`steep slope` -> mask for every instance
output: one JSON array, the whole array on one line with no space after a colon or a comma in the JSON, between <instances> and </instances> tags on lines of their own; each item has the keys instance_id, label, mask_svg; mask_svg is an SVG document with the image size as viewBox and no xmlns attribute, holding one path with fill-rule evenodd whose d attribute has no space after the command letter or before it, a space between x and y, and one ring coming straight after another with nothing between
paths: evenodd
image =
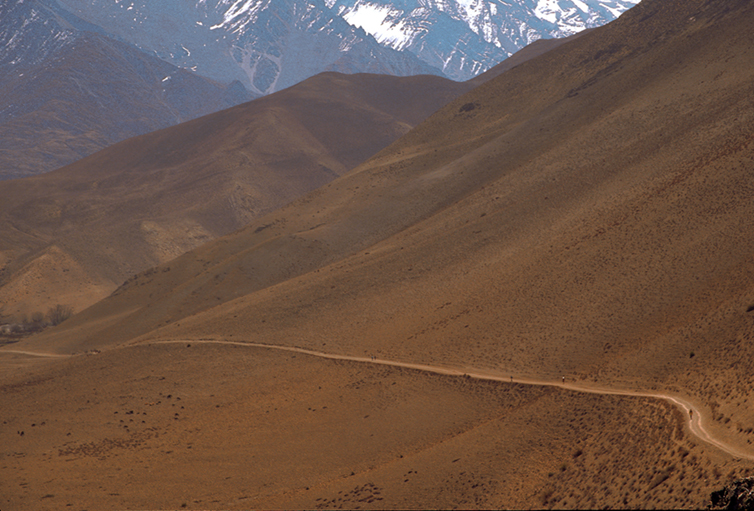
<instances>
[{"instance_id":1,"label":"steep slope","mask_svg":"<svg viewBox=\"0 0 754 511\"><path fill-rule=\"evenodd\" d=\"M65 168L35 178L0 182L0 299L9 313L43 311L56 303L71 304L78 310L105 296L133 274L170 259L206 241L239 228L252 220L334 179L397 139L427 116L472 86L430 76L406 78L371 75L347 76L331 73L320 75L283 92L174 127L124 141Z\"/></svg>"},{"instance_id":2,"label":"steep slope","mask_svg":"<svg viewBox=\"0 0 754 511\"><path fill-rule=\"evenodd\" d=\"M467 80L489 69L522 48L538 39L566 37L585 29L603 25L635 5L639 0L483 0L471 2L453 0L438 2L431 0L320 0L309 2L294 0L276 1L164 0L160 2L107 0L60 0L61 5L79 16L176 65L222 81L241 80L249 89L261 94L276 91L323 71L386 73L400 75L423 73L439 73L456 80Z\"/></svg>"},{"instance_id":3,"label":"steep slope","mask_svg":"<svg viewBox=\"0 0 754 511\"><path fill-rule=\"evenodd\" d=\"M109 31L168 62L224 82L239 80L255 94L268 94L286 88L324 71L381 73L401 76L423 74L443 75L439 70L425 63L409 52L382 47L374 38L335 15L322 0L288 0L243 2L222 0L164 0L160 2L141 0L125 3L118 0L60 0L61 5L82 18L105 28Z\"/></svg>"},{"instance_id":4,"label":"steep slope","mask_svg":"<svg viewBox=\"0 0 754 511\"><path fill-rule=\"evenodd\" d=\"M539 39L568 37L585 29L604 25L635 5L637 0L612 1L596 0L575 1L567 0L516 0L512 1L484 0L475 2L455 1L440 2L420 0L398 2L387 0L328 0L328 6L353 25L361 27L383 44L392 48L410 51L426 62L442 70L445 75L457 80L468 80L496 65L520 49Z\"/></svg>"},{"instance_id":5,"label":"steep slope","mask_svg":"<svg viewBox=\"0 0 754 511\"><path fill-rule=\"evenodd\" d=\"M754 127L752 4L742 0L647 0L615 22L512 68L448 105L375 157L327 185L233 233L134 278L114 294L51 331L0 350L0 406L6 411L0 435L7 506L37 509L78 505L89 508L579 508L704 508L710 491L730 479L754 473L750 400L754 319L747 310L754 301L751 225ZM694 415L656 399L580 393L578 388L599 391L648 389L692 402ZM691 418L745 457L737 459L690 434ZM299 352L265 349L251 343L306 347L313 351L359 356L362 361L327 360ZM421 363L466 373L466 378L380 364L386 360ZM482 382L467 375L482 371L512 382ZM527 376L549 386L519 384Z\"/></svg>"},{"instance_id":6,"label":"steep slope","mask_svg":"<svg viewBox=\"0 0 754 511\"><path fill-rule=\"evenodd\" d=\"M43 173L65 165L121 140L169 126L247 101L253 98L239 83L224 85L183 70L111 38L99 27L89 24L61 9L54 2L32 1L4 3L0 8L0 87L4 100L0 114L0 179L8 179Z\"/></svg>"},{"instance_id":7,"label":"steep slope","mask_svg":"<svg viewBox=\"0 0 754 511\"><path fill-rule=\"evenodd\" d=\"M27 345L62 352L87 350L143 338L224 338L326 349L347 354L377 353L391 359L485 369L554 378L559 375L637 388L660 386L687 395L716 418L712 426L741 446L749 445L751 413L744 405L753 382L751 361L738 355L752 349L754 325L746 307L754 301L752 243L749 231L754 110L752 88L754 39L749 31L754 9L748 2L646 2L613 23L514 68L455 101L369 161L334 182L228 236L137 277L60 329L28 341Z\"/></svg>"},{"instance_id":8,"label":"steep slope","mask_svg":"<svg viewBox=\"0 0 754 511\"><path fill-rule=\"evenodd\" d=\"M482 84L527 61L539 56L564 44L575 40L590 32L592 29L586 29L571 36L553 39L540 39L533 42L500 63L483 73L468 81L468 83L477 86Z\"/></svg>"}]
</instances>

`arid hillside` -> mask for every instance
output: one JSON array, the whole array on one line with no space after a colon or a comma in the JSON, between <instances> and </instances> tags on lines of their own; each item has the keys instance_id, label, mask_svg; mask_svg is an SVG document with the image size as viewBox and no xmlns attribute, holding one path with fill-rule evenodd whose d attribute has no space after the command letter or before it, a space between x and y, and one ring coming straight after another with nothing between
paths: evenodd
<instances>
[{"instance_id":1,"label":"arid hillside","mask_svg":"<svg viewBox=\"0 0 754 511\"><path fill-rule=\"evenodd\" d=\"M2 354L4 374L0 402L4 410L0 439L3 509L246 509L605 508L702 508L710 493L730 478L752 472L752 462L729 459L684 433L680 413L662 401L575 393L562 389L485 382L368 364L329 361L301 355L239 346L184 343L133 347L49 362L24 372L8 371L7 364L30 363L23 355Z\"/></svg>"},{"instance_id":2,"label":"arid hillside","mask_svg":"<svg viewBox=\"0 0 754 511\"><path fill-rule=\"evenodd\" d=\"M743 0L646 0L615 21L507 70L447 105L401 138L349 172L239 230L135 276L108 297L55 328L5 348L3 409L11 410L3 434L10 504L29 507L76 502L88 507L285 508L490 508L705 507L709 492L754 469L754 415L749 402L754 376L754 245L750 221L754 213L754 5ZM458 375L387 364L385 360L454 370ZM361 358L336 360L279 346ZM652 397L610 395L614 392L656 394ZM30 351L42 355L32 368ZM479 372L499 379L476 379Z\"/></svg>"},{"instance_id":3,"label":"arid hillside","mask_svg":"<svg viewBox=\"0 0 754 511\"><path fill-rule=\"evenodd\" d=\"M79 310L108 295L128 277L247 224L252 219L281 206L344 173L389 144L452 99L469 90L472 86L430 76L400 78L374 75L343 75L332 73L320 75L279 93L177 126L124 141L59 170L29 179L0 182L0 299L9 314L29 313L61 303Z\"/></svg>"}]
</instances>

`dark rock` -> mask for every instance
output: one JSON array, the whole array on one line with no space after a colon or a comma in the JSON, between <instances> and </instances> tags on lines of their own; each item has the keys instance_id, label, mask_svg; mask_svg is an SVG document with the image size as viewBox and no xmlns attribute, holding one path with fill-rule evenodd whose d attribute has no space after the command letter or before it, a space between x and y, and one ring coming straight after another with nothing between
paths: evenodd
<instances>
[{"instance_id":1,"label":"dark rock","mask_svg":"<svg viewBox=\"0 0 754 511\"><path fill-rule=\"evenodd\" d=\"M745 478L737 480L724 487L723 489L712 492L710 496L711 502L709 509L714 510L737 510L754 511L754 477Z\"/></svg>"}]
</instances>

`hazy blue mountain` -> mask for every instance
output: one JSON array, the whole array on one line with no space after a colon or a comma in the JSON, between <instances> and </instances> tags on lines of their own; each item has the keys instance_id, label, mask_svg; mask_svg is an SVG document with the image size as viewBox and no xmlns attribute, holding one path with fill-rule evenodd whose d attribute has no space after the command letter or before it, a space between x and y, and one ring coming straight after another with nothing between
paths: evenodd
<instances>
[{"instance_id":1,"label":"hazy blue mountain","mask_svg":"<svg viewBox=\"0 0 754 511\"><path fill-rule=\"evenodd\" d=\"M254 97L239 83L223 84L202 77L145 53L130 45L107 36L102 28L81 19L62 9L54 1L26 0L22 2L0 3L0 175L1 180L49 171L81 158L118 141L169 126L250 100Z\"/></svg>"},{"instance_id":2,"label":"hazy blue mountain","mask_svg":"<svg viewBox=\"0 0 754 511\"><path fill-rule=\"evenodd\" d=\"M497 64L523 47L541 38L557 38L572 35L582 30L607 24L640 0L326 0L329 7L351 24L361 27L384 45L399 50L409 50L427 63L441 69L449 77L459 80L467 80Z\"/></svg>"},{"instance_id":3,"label":"hazy blue mountain","mask_svg":"<svg viewBox=\"0 0 754 511\"><path fill-rule=\"evenodd\" d=\"M317 73L330 70L379 72L400 75L425 73L442 74L457 80L466 80L488 69L536 39L569 36L581 30L605 24L636 4L639 0L159 0L59 0L61 4L78 16L171 63L223 81L239 80L252 91L262 95L287 87Z\"/></svg>"},{"instance_id":4,"label":"hazy blue mountain","mask_svg":"<svg viewBox=\"0 0 754 511\"><path fill-rule=\"evenodd\" d=\"M324 71L384 73L401 76L420 74L443 74L409 52L396 50L381 45L363 30L349 24L326 6L323 0L259 0L230 2L225 0L60 0L60 4L82 18L173 64L222 81L239 80L250 90L258 94L265 94L280 90Z\"/></svg>"}]
</instances>

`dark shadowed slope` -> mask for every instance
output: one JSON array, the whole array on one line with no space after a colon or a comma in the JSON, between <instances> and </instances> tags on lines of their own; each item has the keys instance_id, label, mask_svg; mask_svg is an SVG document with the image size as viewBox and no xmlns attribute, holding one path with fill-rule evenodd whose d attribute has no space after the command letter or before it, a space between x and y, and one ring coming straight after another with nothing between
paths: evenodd
<instances>
[{"instance_id":1,"label":"dark shadowed slope","mask_svg":"<svg viewBox=\"0 0 754 511\"><path fill-rule=\"evenodd\" d=\"M280 93L165 130L127 140L55 172L36 177L0 183L0 284L0 301L8 305L8 312L43 310L56 303L70 304L80 309L107 295L132 274L174 257L206 241L245 225L252 219L334 179L384 147L471 86L432 76L401 78L372 75L347 76L329 72Z\"/></svg>"}]
</instances>

